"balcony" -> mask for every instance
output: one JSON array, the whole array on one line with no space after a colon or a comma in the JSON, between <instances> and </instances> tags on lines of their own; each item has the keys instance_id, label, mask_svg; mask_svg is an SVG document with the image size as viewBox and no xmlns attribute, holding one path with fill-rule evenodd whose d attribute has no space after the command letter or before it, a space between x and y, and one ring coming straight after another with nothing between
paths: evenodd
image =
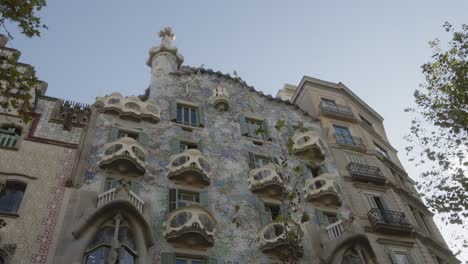
<instances>
[{"instance_id":1,"label":"balcony","mask_svg":"<svg viewBox=\"0 0 468 264\"><path fill-rule=\"evenodd\" d=\"M181 246L196 249L205 249L214 245L214 235L216 222L213 216L204 208L197 204L194 204L189 206L176 209L170 213L163 225L163 234L167 241Z\"/></svg>"},{"instance_id":2,"label":"balcony","mask_svg":"<svg viewBox=\"0 0 468 264\"><path fill-rule=\"evenodd\" d=\"M105 205L111 202L116 201L127 201L134 206L137 211L142 215L143 210L144 202L140 197L129 189L128 183L119 183L118 186L98 195L97 207L100 208Z\"/></svg>"},{"instance_id":3,"label":"balcony","mask_svg":"<svg viewBox=\"0 0 468 264\"><path fill-rule=\"evenodd\" d=\"M147 151L144 147L137 143L135 139L128 137L123 137L111 142L104 145L104 150L102 154L99 163L99 167L102 169L114 169L120 172L125 173L136 173L143 176L146 172L145 161L148 155Z\"/></svg>"},{"instance_id":4,"label":"balcony","mask_svg":"<svg viewBox=\"0 0 468 264\"><path fill-rule=\"evenodd\" d=\"M334 136L337 144L341 145L339 146L350 148L356 150L365 151L366 149L364 142L362 138L348 135L344 134L339 134L335 133Z\"/></svg>"},{"instance_id":5,"label":"balcony","mask_svg":"<svg viewBox=\"0 0 468 264\"><path fill-rule=\"evenodd\" d=\"M387 210L380 210L376 208L372 208L368 213L368 217L371 224L375 231L384 233L388 233L396 235L408 235L413 232L413 228L410 224L406 218L405 214L403 212L399 212Z\"/></svg>"},{"instance_id":6,"label":"balcony","mask_svg":"<svg viewBox=\"0 0 468 264\"><path fill-rule=\"evenodd\" d=\"M334 240L339 238L343 235L344 231L343 222L344 221L340 220L336 222L329 225L325 228L327 232L329 240Z\"/></svg>"},{"instance_id":7,"label":"balcony","mask_svg":"<svg viewBox=\"0 0 468 264\"><path fill-rule=\"evenodd\" d=\"M291 138L292 144L293 142L292 149L292 153L306 160L313 161L323 161L325 157L324 145L319 135L312 131L306 131L308 132L294 134Z\"/></svg>"},{"instance_id":8,"label":"balcony","mask_svg":"<svg viewBox=\"0 0 468 264\"><path fill-rule=\"evenodd\" d=\"M333 103L329 103L325 102L322 101L320 104L320 108L321 112L323 115L335 118L347 120L353 120L356 118L355 117L352 111L351 107L346 106Z\"/></svg>"},{"instance_id":9,"label":"balcony","mask_svg":"<svg viewBox=\"0 0 468 264\"><path fill-rule=\"evenodd\" d=\"M302 242L303 233L299 225L291 221L286 224L286 229L285 227L285 223L281 222L273 222L262 227L259 232L258 231L259 236L257 240L259 246L263 253L278 256L286 256L294 258L299 258L303 256L303 251Z\"/></svg>"},{"instance_id":10,"label":"balcony","mask_svg":"<svg viewBox=\"0 0 468 264\"><path fill-rule=\"evenodd\" d=\"M285 190L285 187L279 173L279 166L272 164L268 164L260 168L253 169L250 171L248 180L250 192L257 194L268 196L274 198L280 198Z\"/></svg>"},{"instance_id":11,"label":"balcony","mask_svg":"<svg viewBox=\"0 0 468 264\"><path fill-rule=\"evenodd\" d=\"M207 159L199 150L195 149L189 149L185 151L171 156L169 163L169 167L168 178L175 181L191 185L206 186L210 185L211 181L211 169L209 163Z\"/></svg>"},{"instance_id":12,"label":"balcony","mask_svg":"<svg viewBox=\"0 0 468 264\"><path fill-rule=\"evenodd\" d=\"M346 167L350 173L353 180L358 181L367 182L371 182L376 184L381 185L385 184L386 180L381 171L380 168L363 164L351 162Z\"/></svg>"},{"instance_id":13,"label":"balcony","mask_svg":"<svg viewBox=\"0 0 468 264\"><path fill-rule=\"evenodd\" d=\"M226 111L229 109L230 105L229 95L227 90L228 89L222 86L218 86L213 90L213 94L209 99L209 101L212 106L219 111Z\"/></svg>"},{"instance_id":14,"label":"balcony","mask_svg":"<svg viewBox=\"0 0 468 264\"><path fill-rule=\"evenodd\" d=\"M156 103L152 98L146 101L142 101L139 97L134 96L124 97L119 93L112 93L111 95L97 98L95 105L101 112L115 114L119 115L123 119L127 119L137 121L146 121L152 123L156 123L160 121L160 110Z\"/></svg>"},{"instance_id":15,"label":"balcony","mask_svg":"<svg viewBox=\"0 0 468 264\"><path fill-rule=\"evenodd\" d=\"M332 174L326 173L315 178L311 178L307 180L303 189L304 193L304 197L308 202L312 202L322 204L328 206L334 205L335 206L341 206L341 201L336 186L336 176Z\"/></svg>"}]
</instances>

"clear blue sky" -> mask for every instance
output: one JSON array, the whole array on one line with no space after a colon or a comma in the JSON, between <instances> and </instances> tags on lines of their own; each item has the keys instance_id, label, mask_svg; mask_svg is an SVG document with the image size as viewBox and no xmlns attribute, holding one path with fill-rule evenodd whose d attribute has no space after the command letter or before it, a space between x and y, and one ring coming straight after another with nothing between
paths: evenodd
<instances>
[{"instance_id":1,"label":"clear blue sky","mask_svg":"<svg viewBox=\"0 0 468 264\"><path fill-rule=\"evenodd\" d=\"M274 1L270 0L230 1L119 1L102 0L50 1L41 15L49 28L39 39L25 39L17 34L12 46L22 51L22 61L36 66L37 75L49 84L47 95L93 103L95 97L118 90L126 95L141 94L149 84L150 70L145 64L149 48L160 43L156 33L166 25L172 26L177 36L175 44L185 57L185 65L198 66L203 64L207 67L230 74L235 70L250 84L263 91L274 95L285 83L298 84L303 74L334 82L343 82L383 116L390 141L400 152L400 157L411 175L416 177L417 171L407 162L402 137L408 132L409 118L402 110L412 103L412 93L421 81L420 65L429 60L431 52L427 42L435 37L448 38L441 26L446 20L457 26L468 22L468 1L413 0L374 1Z\"/></svg>"}]
</instances>

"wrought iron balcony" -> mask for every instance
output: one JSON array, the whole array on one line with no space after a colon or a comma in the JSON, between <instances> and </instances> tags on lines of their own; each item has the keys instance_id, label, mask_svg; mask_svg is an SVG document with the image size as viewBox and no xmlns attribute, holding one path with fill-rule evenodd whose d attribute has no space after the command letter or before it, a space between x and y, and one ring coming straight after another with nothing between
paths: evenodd
<instances>
[{"instance_id":1,"label":"wrought iron balcony","mask_svg":"<svg viewBox=\"0 0 468 264\"><path fill-rule=\"evenodd\" d=\"M336 186L336 176L332 174L326 173L317 177L308 179L305 184L305 186L303 189L304 193L304 197L307 201L312 202L323 204L328 206L333 205L337 206L341 205L341 200L338 193Z\"/></svg>"},{"instance_id":2,"label":"wrought iron balcony","mask_svg":"<svg viewBox=\"0 0 468 264\"><path fill-rule=\"evenodd\" d=\"M282 222L273 222L266 225L262 227L258 233L259 235L257 242L260 248L264 253L269 254L280 256L290 256L290 258L293 253L296 257L302 257L303 253L302 241L303 233L299 225L291 221L286 224Z\"/></svg>"},{"instance_id":3,"label":"wrought iron balcony","mask_svg":"<svg viewBox=\"0 0 468 264\"><path fill-rule=\"evenodd\" d=\"M189 206L176 209L170 213L163 225L163 234L167 241L173 243L193 248L205 249L214 245L214 237L216 222L211 213L201 206L197 204L194 204Z\"/></svg>"},{"instance_id":4,"label":"wrought iron balcony","mask_svg":"<svg viewBox=\"0 0 468 264\"><path fill-rule=\"evenodd\" d=\"M379 232L396 234L407 235L412 233L413 228L410 224L406 218L405 214L403 212L399 212L387 210L381 210L376 208L372 208L368 213L368 217L371 224L374 229Z\"/></svg>"},{"instance_id":5,"label":"wrought iron balcony","mask_svg":"<svg viewBox=\"0 0 468 264\"><path fill-rule=\"evenodd\" d=\"M353 180L359 181L372 182L376 184L381 184L379 185L385 184L386 180L381 171L380 168L353 162L351 162L347 165L346 169L347 168L351 175Z\"/></svg>"},{"instance_id":6,"label":"wrought iron balcony","mask_svg":"<svg viewBox=\"0 0 468 264\"><path fill-rule=\"evenodd\" d=\"M189 149L179 153L175 154L170 157L169 166L168 178L175 181L193 185L199 185L206 186L211 183L211 169L208 160L199 150L195 149Z\"/></svg>"},{"instance_id":7,"label":"wrought iron balcony","mask_svg":"<svg viewBox=\"0 0 468 264\"><path fill-rule=\"evenodd\" d=\"M272 197L280 198L285 189L285 185L284 187L283 181L279 174L279 167L275 164L268 164L259 168L253 169L250 171L248 181L249 185L249 189L254 193L261 194Z\"/></svg>"},{"instance_id":8,"label":"wrought iron balcony","mask_svg":"<svg viewBox=\"0 0 468 264\"><path fill-rule=\"evenodd\" d=\"M124 97L119 93L115 92L111 94L112 95L97 98L95 105L101 112L108 113L114 113L118 115L123 119L129 119L137 121L146 121L151 123L155 123L159 122L160 118L160 110L156 102L152 99L143 102L140 98L135 96Z\"/></svg>"},{"instance_id":9,"label":"wrought iron balcony","mask_svg":"<svg viewBox=\"0 0 468 264\"><path fill-rule=\"evenodd\" d=\"M292 153L304 159L311 161L323 161L325 156L324 145L319 135L312 131L306 131L308 132L298 133L294 134L291 138L293 144L292 147Z\"/></svg>"},{"instance_id":10,"label":"wrought iron balcony","mask_svg":"<svg viewBox=\"0 0 468 264\"><path fill-rule=\"evenodd\" d=\"M101 160L99 162L99 167L103 169L109 168L118 170L118 171L126 173L130 172L134 172L141 175L144 175L146 171L145 165L145 161L148 155L147 150L142 146L134 139L129 137L123 137L111 142L104 145L104 150L101 156Z\"/></svg>"},{"instance_id":11,"label":"wrought iron balcony","mask_svg":"<svg viewBox=\"0 0 468 264\"><path fill-rule=\"evenodd\" d=\"M335 133L334 135L336 140L336 143L341 145L344 146L353 148L361 150L365 150L365 147L364 142L362 138L348 135Z\"/></svg>"},{"instance_id":12,"label":"wrought iron balcony","mask_svg":"<svg viewBox=\"0 0 468 264\"><path fill-rule=\"evenodd\" d=\"M352 111L351 107L337 104L333 103L329 103L322 101L320 102L320 106L321 112L325 115L326 115L337 118L349 120L354 120L355 118L354 114Z\"/></svg>"}]
</instances>

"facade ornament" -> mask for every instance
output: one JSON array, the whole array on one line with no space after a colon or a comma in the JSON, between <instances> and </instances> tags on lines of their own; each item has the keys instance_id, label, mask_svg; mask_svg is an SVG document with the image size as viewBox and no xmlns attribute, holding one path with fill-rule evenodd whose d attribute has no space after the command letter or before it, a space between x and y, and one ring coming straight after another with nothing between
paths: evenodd
<instances>
[{"instance_id":1,"label":"facade ornament","mask_svg":"<svg viewBox=\"0 0 468 264\"><path fill-rule=\"evenodd\" d=\"M89 105L77 102L65 100L59 100L56 104L51 116L51 122L63 123L63 129L68 131L72 129L73 126L82 127L87 126L92 111L89 106Z\"/></svg>"},{"instance_id":2,"label":"facade ornament","mask_svg":"<svg viewBox=\"0 0 468 264\"><path fill-rule=\"evenodd\" d=\"M176 65L178 69L184 60L182 54L178 53L178 51L177 47L173 46L172 47L172 43L175 39L175 34L172 29L171 27L165 27L164 29L159 32L159 36L161 39L160 46L154 47L149 50L149 57L147 61L147 65L151 67L153 66L153 59L157 54L164 53L168 53L173 55L176 59L175 61L177 65Z\"/></svg>"}]
</instances>

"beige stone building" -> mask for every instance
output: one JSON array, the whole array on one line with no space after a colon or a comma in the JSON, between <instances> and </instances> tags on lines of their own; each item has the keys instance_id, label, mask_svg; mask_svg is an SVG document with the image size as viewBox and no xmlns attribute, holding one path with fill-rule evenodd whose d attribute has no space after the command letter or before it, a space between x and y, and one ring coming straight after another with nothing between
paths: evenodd
<instances>
[{"instance_id":1,"label":"beige stone building","mask_svg":"<svg viewBox=\"0 0 468 264\"><path fill-rule=\"evenodd\" d=\"M113 264L235 264L268 263L395 264L452 263L452 255L432 220L432 215L423 204L385 135L381 117L342 84L335 84L305 77L298 86L287 85L276 98L258 91L240 78L209 69L185 66L183 56L172 43L175 36L169 27L160 32L161 44L150 49L147 64L151 69L151 82L148 89L141 89L141 95L125 96L117 92L99 96L90 106L47 96L45 82L32 93L33 121L25 125L14 112L0 112L0 228L0 263ZM0 50L9 54L19 53L6 47L3 40ZM285 128L276 130L281 121ZM289 177L295 171L298 178Z\"/></svg>"},{"instance_id":2,"label":"beige stone building","mask_svg":"<svg viewBox=\"0 0 468 264\"><path fill-rule=\"evenodd\" d=\"M304 76L298 86L287 84L278 93L277 97L291 101L312 116L318 117L331 149L332 154L340 176L343 189L354 214L358 227L369 240L373 250L376 254L378 263L445 263L451 257L451 253L433 220L433 215L425 206L415 188L415 183L407 174L397 156L397 151L388 141L383 124L383 119L380 115L342 83L333 83L306 76ZM325 218L329 217L327 213Z\"/></svg>"}]
</instances>

